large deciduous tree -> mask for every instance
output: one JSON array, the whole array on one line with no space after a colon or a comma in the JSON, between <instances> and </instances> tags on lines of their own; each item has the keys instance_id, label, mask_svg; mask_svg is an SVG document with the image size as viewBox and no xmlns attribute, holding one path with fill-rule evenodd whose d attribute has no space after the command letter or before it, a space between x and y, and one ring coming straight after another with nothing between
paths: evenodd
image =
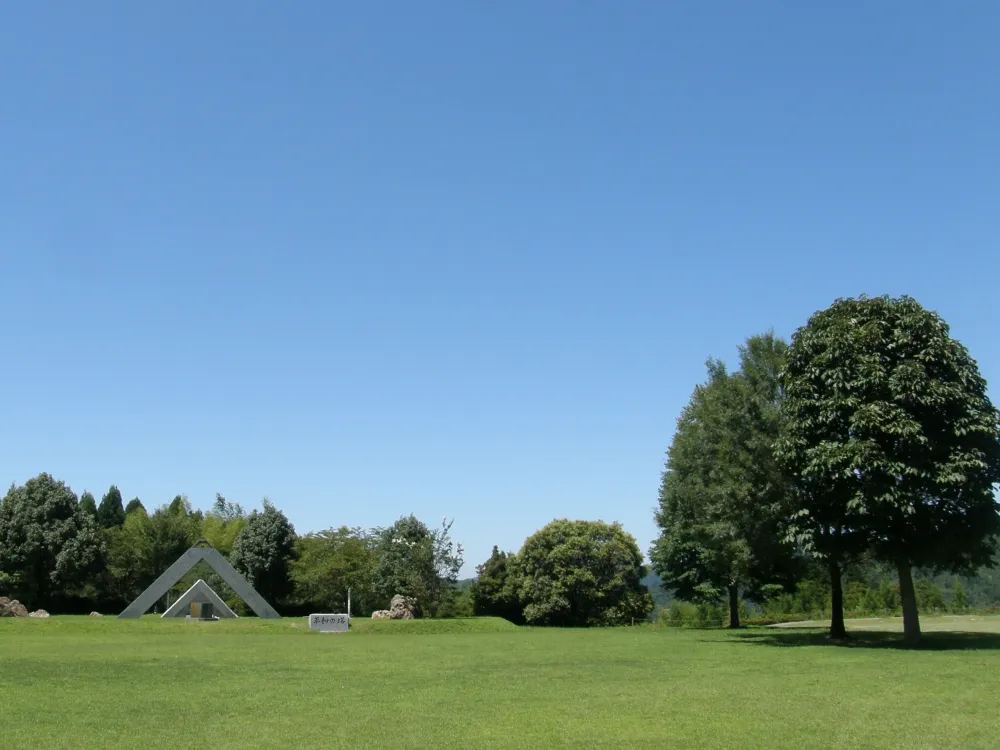
<instances>
[{"instance_id":1,"label":"large deciduous tree","mask_svg":"<svg viewBox=\"0 0 1000 750\"><path fill-rule=\"evenodd\" d=\"M112 485L103 497L97 509L97 520L99 525L104 529L120 526L124 523L126 515L120 490L114 485Z\"/></svg>"},{"instance_id":2,"label":"large deciduous tree","mask_svg":"<svg viewBox=\"0 0 1000 750\"><path fill-rule=\"evenodd\" d=\"M102 555L102 543L99 530L91 517L79 505L77 497L67 485L45 472L25 482L24 486L12 486L0 504L0 571L11 593L32 607L42 604L51 596L83 583L99 566Z\"/></svg>"},{"instance_id":3,"label":"large deciduous tree","mask_svg":"<svg viewBox=\"0 0 1000 750\"><path fill-rule=\"evenodd\" d=\"M681 600L712 602L727 598L729 605L731 627L739 627L739 600L741 595L760 601L770 592L792 583L794 567L793 546L784 542L781 525L789 510L790 487L773 454L781 429L781 400L780 373L788 350L785 342L770 333L749 338L740 349L740 370L731 374L720 360L709 360L707 382L698 385L681 415L668 454L660 489L656 521L661 531L650 552L651 560L666 589L672 589Z\"/></svg>"},{"instance_id":4,"label":"large deciduous tree","mask_svg":"<svg viewBox=\"0 0 1000 750\"><path fill-rule=\"evenodd\" d=\"M296 597L300 602L316 605L324 611L344 611L349 590L353 612L363 616L378 608L372 589L375 564L375 540L362 529L342 527L309 534L296 541L296 558L291 566L291 577L295 584Z\"/></svg>"},{"instance_id":5,"label":"large deciduous tree","mask_svg":"<svg viewBox=\"0 0 1000 750\"><path fill-rule=\"evenodd\" d=\"M245 526L234 541L230 562L242 574L261 595L273 602L283 601L292 589L292 583L289 573L289 566L294 557L296 536L294 528L284 514L265 498L262 511L253 511L247 519Z\"/></svg>"},{"instance_id":6,"label":"large deciduous tree","mask_svg":"<svg viewBox=\"0 0 1000 750\"><path fill-rule=\"evenodd\" d=\"M1000 525L994 487L1000 482L1000 423L977 365L964 346L952 338L944 320L909 297L885 297L842 299L815 315L793 335L784 380L788 429L779 453L796 482L798 509L793 520L801 539L832 561L842 554L869 548L878 559L894 564L899 577L906 643L917 643L920 635L916 596L911 571L913 566L960 571L991 564ZM843 636L842 619L838 628L835 617L831 634ZM838 576L833 585L836 606Z\"/></svg>"},{"instance_id":7,"label":"large deciduous tree","mask_svg":"<svg viewBox=\"0 0 1000 750\"><path fill-rule=\"evenodd\" d=\"M377 562L374 573L374 589L377 597L387 605L392 596L399 594L414 597L422 613L435 616L439 609L446 606L454 594L458 573L463 563L463 549L451 539L450 530L452 523L443 518L441 527L432 531L426 524L411 514L401 518L387 528L375 529Z\"/></svg>"},{"instance_id":8,"label":"large deciduous tree","mask_svg":"<svg viewBox=\"0 0 1000 750\"><path fill-rule=\"evenodd\" d=\"M600 521L576 521L556 519L528 538L517 555L512 573L516 578L517 597L524 606L524 618L529 624L568 626L616 625L644 619L653 608L652 597L641 582L645 574L641 553L634 538L617 523L611 524Z\"/></svg>"}]
</instances>

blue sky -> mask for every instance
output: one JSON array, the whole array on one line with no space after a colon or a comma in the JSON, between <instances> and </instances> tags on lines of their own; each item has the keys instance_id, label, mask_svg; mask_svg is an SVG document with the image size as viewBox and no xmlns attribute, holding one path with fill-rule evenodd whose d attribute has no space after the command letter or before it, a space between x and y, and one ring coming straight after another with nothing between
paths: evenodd
<instances>
[{"instance_id":1,"label":"blue sky","mask_svg":"<svg viewBox=\"0 0 1000 750\"><path fill-rule=\"evenodd\" d=\"M338 525L381 525L411 511L433 524L446 514L467 550L466 575L498 544L511 550L552 517L619 519L647 550L663 457L678 415L711 355L732 359L745 336L771 328L785 336L839 296L908 293L945 316L993 384L1000 380L995 294L1000 266L1000 3L638 2L425 2L139 3L16 3L5 9L0 31L0 311L3 351L0 481L10 483L46 471L99 496L112 481L151 508L182 492L203 508L219 493L254 508L266 494L305 532Z\"/></svg>"}]
</instances>

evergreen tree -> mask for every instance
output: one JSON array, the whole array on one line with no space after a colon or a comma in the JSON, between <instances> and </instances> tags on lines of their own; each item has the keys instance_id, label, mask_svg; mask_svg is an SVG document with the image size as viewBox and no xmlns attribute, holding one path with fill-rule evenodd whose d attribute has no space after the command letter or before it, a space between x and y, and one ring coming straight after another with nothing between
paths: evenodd
<instances>
[{"instance_id":1,"label":"evergreen tree","mask_svg":"<svg viewBox=\"0 0 1000 750\"><path fill-rule=\"evenodd\" d=\"M89 491L84 491L80 498L80 508L92 518L96 521L98 510L95 498Z\"/></svg>"},{"instance_id":2,"label":"evergreen tree","mask_svg":"<svg viewBox=\"0 0 1000 750\"><path fill-rule=\"evenodd\" d=\"M230 560L232 564L251 584L261 595L273 603L284 600L292 591L292 581L289 569L295 553L296 533L286 516L265 498L262 511L253 511L247 519L246 524L235 540Z\"/></svg>"},{"instance_id":3,"label":"evergreen tree","mask_svg":"<svg viewBox=\"0 0 1000 750\"><path fill-rule=\"evenodd\" d=\"M98 523L101 527L106 529L121 526L125 520L125 511L121 493L115 485L112 485L102 499L100 504L97 509L97 519Z\"/></svg>"},{"instance_id":4,"label":"evergreen tree","mask_svg":"<svg viewBox=\"0 0 1000 750\"><path fill-rule=\"evenodd\" d=\"M520 623L524 621L522 608L517 600L513 576L509 576L508 564L512 556L494 546L490 558L476 568L477 577L470 587L473 614L481 616L490 616L501 617L515 623Z\"/></svg>"}]
</instances>

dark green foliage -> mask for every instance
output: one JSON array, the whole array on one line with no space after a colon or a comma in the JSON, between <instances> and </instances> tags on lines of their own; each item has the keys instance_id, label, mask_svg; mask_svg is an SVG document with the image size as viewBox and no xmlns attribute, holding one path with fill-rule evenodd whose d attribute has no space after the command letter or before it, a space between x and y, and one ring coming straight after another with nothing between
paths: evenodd
<instances>
[{"instance_id":1,"label":"dark green foliage","mask_svg":"<svg viewBox=\"0 0 1000 750\"><path fill-rule=\"evenodd\" d=\"M652 598L640 581L646 574L642 564L642 557L634 538L623 530L620 524L610 524L599 521L575 521L560 519L552 522L528 538L517 556L508 559L508 575L514 578L514 589L528 623L540 625L580 626L625 624L645 619L653 607Z\"/></svg>"},{"instance_id":2,"label":"dark green foliage","mask_svg":"<svg viewBox=\"0 0 1000 750\"><path fill-rule=\"evenodd\" d=\"M456 587L451 591L449 596L436 611L435 618L440 619L467 618L474 617L471 590L469 587Z\"/></svg>"},{"instance_id":3,"label":"dark green foliage","mask_svg":"<svg viewBox=\"0 0 1000 750\"><path fill-rule=\"evenodd\" d=\"M964 587L960 581L956 579L952 588L951 603L952 610L956 612L964 612L968 607L968 598Z\"/></svg>"},{"instance_id":4,"label":"dark green foliage","mask_svg":"<svg viewBox=\"0 0 1000 750\"><path fill-rule=\"evenodd\" d=\"M102 499L97 509L97 520L99 525L105 529L120 526L125 522L125 511L121 494L118 488L114 485L112 485Z\"/></svg>"},{"instance_id":5,"label":"dark green foliage","mask_svg":"<svg viewBox=\"0 0 1000 750\"><path fill-rule=\"evenodd\" d=\"M142 503L138 497L134 497L125 507L125 512L126 516L136 510L141 509L145 512L145 509Z\"/></svg>"},{"instance_id":6,"label":"dark green foliage","mask_svg":"<svg viewBox=\"0 0 1000 750\"><path fill-rule=\"evenodd\" d=\"M524 620L522 608L517 598L514 578L509 575L508 562L512 557L494 546L490 558L476 568L478 576L469 589L472 611L476 616L494 616L501 617L515 623L522 623Z\"/></svg>"},{"instance_id":7,"label":"dark green foliage","mask_svg":"<svg viewBox=\"0 0 1000 750\"><path fill-rule=\"evenodd\" d=\"M784 342L770 334L751 337L740 349L740 371L730 374L720 360L709 360L707 381L697 387L679 419L662 480L656 520L661 532L649 554L664 587L685 600L710 603L728 598L731 627L739 626L739 595L760 601L769 593L793 583L796 565L792 547L784 542L781 525L790 511L790 487L774 457L774 446L782 430L780 404L782 396L779 375L788 349Z\"/></svg>"},{"instance_id":8,"label":"dark green foliage","mask_svg":"<svg viewBox=\"0 0 1000 750\"><path fill-rule=\"evenodd\" d=\"M414 515L401 518L388 528L374 530L376 555L377 560L374 573L374 592L380 607L387 607L392 597L397 594L414 597L422 613L435 618L440 609L448 606L456 588L458 572L463 564L461 545L455 545L450 536L451 522L443 519L441 528L433 531Z\"/></svg>"},{"instance_id":9,"label":"dark green foliage","mask_svg":"<svg viewBox=\"0 0 1000 750\"><path fill-rule=\"evenodd\" d=\"M80 497L79 505L81 510L91 517L96 523L98 510L95 498L89 491L85 491Z\"/></svg>"},{"instance_id":10,"label":"dark green foliage","mask_svg":"<svg viewBox=\"0 0 1000 750\"><path fill-rule=\"evenodd\" d=\"M161 513L152 520L141 507L128 513L122 526L105 530L106 556L102 576L103 585L108 597L116 600L123 606L140 594L164 569L155 567L183 545L187 543L187 532L183 531L172 542L169 530L164 528L173 518ZM164 543L168 546L166 550L156 548Z\"/></svg>"},{"instance_id":11,"label":"dark green foliage","mask_svg":"<svg viewBox=\"0 0 1000 750\"><path fill-rule=\"evenodd\" d=\"M82 584L99 566L102 554L102 543L98 529L92 518L80 507L77 497L67 485L45 472L19 486L12 486L0 504L0 575L4 580L8 595L14 595L29 607L37 607L58 591Z\"/></svg>"},{"instance_id":12,"label":"dark green foliage","mask_svg":"<svg viewBox=\"0 0 1000 750\"><path fill-rule=\"evenodd\" d=\"M230 560L233 566L242 574L261 595L273 603L283 601L291 592L292 588L289 567L294 557L296 536L294 529L285 515L265 498L262 511L253 511L248 518L246 525L236 538Z\"/></svg>"},{"instance_id":13,"label":"dark green foliage","mask_svg":"<svg viewBox=\"0 0 1000 750\"><path fill-rule=\"evenodd\" d=\"M946 323L910 297L842 299L815 315L794 334L784 378L787 432L778 452L797 489L797 510L792 521L799 541L835 565L850 555L872 551L877 558L898 567L907 642L914 643L920 636L911 570L915 566L960 571L991 564L1000 525L993 489L1000 480L1000 424L975 361L961 344L951 338Z\"/></svg>"}]
</instances>

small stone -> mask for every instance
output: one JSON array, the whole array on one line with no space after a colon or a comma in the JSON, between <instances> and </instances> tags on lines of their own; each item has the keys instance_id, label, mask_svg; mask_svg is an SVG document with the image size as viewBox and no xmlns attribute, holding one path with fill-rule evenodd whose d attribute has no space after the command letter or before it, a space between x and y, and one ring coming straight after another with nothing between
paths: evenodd
<instances>
[{"instance_id":1,"label":"small stone","mask_svg":"<svg viewBox=\"0 0 1000 750\"><path fill-rule=\"evenodd\" d=\"M90 617L104 617L101 613L94 611L89 614Z\"/></svg>"}]
</instances>

